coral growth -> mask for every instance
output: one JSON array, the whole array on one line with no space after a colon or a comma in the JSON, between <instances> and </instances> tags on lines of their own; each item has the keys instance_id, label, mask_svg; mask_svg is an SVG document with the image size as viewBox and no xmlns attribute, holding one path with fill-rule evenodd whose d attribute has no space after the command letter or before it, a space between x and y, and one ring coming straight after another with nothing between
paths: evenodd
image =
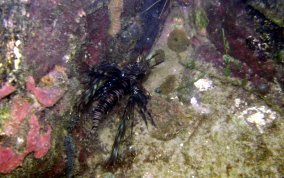
<instances>
[{"instance_id":1,"label":"coral growth","mask_svg":"<svg viewBox=\"0 0 284 178\"><path fill-rule=\"evenodd\" d=\"M13 171L16 167L21 166L23 162L25 157L29 154L34 152L34 158L41 158L46 155L51 145L51 133L52 129L50 125L42 126L39 122L38 115L37 117L36 113L43 110L47 107L51 107L58 102L58 100L62 98L66 90L67 76L65 72L65 68L58 66L56 68L42 78L41 85L49 85L45 87L36 87L35 82L32 76L29 76L26 84L28 92L25 96L21 95L13 96L10 107L9 119L3 121L3 125L1 129L2 130L1 135L5 135L4 144L0 143L0 173L9 173ZM11 143L11 139L10 137L22 137L23 130L28 130L28 134L24 136L24 140ZM22 153L16 153L17 144L22 143L22 142L27 143L21 152ZM5 143L5 139L9 142L9 144ZM41 107L38 103L37 105L37 101L43 106ZM25 121L28 120L28 125ZM46 130L41 132L41 129Z\"/></svg>"},{"instance_id":2,"label":"coral growth","mask_svg":"<svg viewBox=\"0 0 284 178\"><path fill-rule=\"evenodd\" d=\"M62 84L67 81L67 76L65 72L66 69L62 67L56 65L55 69L42 78L42 82L47 84L51 86L49 86L40 88L35 86L35 82L32 76L27 77L27 87L28 91L31 91L36 97L38 101L46 107L50 107L54 105L64 94L66 90L66 88L62 87Z\"/></svg>"},{"instance_id":3,"label":"coral growth","mask_svg":"<svg viewBox=\"0 0 284 178\"><path fill-rule=\"evenodd\" d=\"M48 126L47 131L43 134L44 135L40 134L40 126L38 122L38 119L36 115L32 115L30 119L29 118L30 129L27 138L27 144L25 149L25 153L35 152L34 154L35 158L42 158L48 151L50 147L51 131L51 126Z\"/></svg>"},{"instance_id":4,"label":"coral growth","mask_svg":"<svg viewBox=\"0 0 284 178\"><path fill-rule=\"evenodd\" d=\"M2 88L0 90L0 99L1 99L7 96L12 93L16 90L16 88L12 86L9 82L6 82Z\"/></svg>"},{"instance_id":5,"label":"coral growth","mask_svg":"<svg viewBox=\"0 0 284 178\"><path fill-rule=\"evenodd\" d=\"M27 143L25 148L22 154L16 154L11 147L0 147L0 172L3 173L9 173L22 164L23 160L24 160L25 156L32 152L36 152L34 154L35 158L41 158L46 155L46 154L50 147L51 132L51 128L52 127L48 126L48 131L43 135L41 135L39 129L39 125L37 117L34 114L29 120L30 129L27 138Z\"/></svg>"},{"instance_id":6,"label":"coral growth","mask_svg":"<svg viewBox=\"0 0 284 178\"><path fill-rule=\"evenodd\" d=\"M1 147L0 148L0 172L3 173L10 173L12 170L21 165L23 160L25 156L25 154L17 155L11 148Z\"/></svg>"},{"instance_id":7,"label":"coral growth","mask_svg":"<svg viewBox=\"0 0 284 178\"><path fill-rule=\"evenodd\" d=\"M12 101L11 112L11 116L10 116L12 121L8 122L5 123L5 126L4 131L6 135L12 135L17 134L19 127L21 123L27 116L30 112L31 108L31 106L27 100L23 98L19 97L15 97Z\"/></svg>"}]
</instances>

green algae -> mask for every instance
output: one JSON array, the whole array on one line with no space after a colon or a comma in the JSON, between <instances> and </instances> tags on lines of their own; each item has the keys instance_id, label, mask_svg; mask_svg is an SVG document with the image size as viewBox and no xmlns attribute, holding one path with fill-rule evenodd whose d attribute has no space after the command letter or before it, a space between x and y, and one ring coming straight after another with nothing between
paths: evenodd
<instances>
[{"instance_id":1,"label":"green algae","mask_svg":"<svg viewBox=\"0 0 284 178\"><path fill-rule=\"evenodd\" d=\"M206 11L202 8L196 8L194 11L194 22L197 28L199 29L203 29L207 27L209 21L208 20Z\"/></svg>"},{"instance_id":2,"label":"green algae","mask_svg":"<svg viewBox=\"0 0 284 178\"><path fill-rule=\"evenodd\" d=\"M191 60L185 64L184 67L187 69L191 70L195 69L196 65L195 61L193 60Z\"/></svg>"},{"instance_id":3,"label":"green algae","mask_svg":"<svg viewBox=\"0 0 284 178\"><path fill-rule=\"evenodd\" d=\"M224 50L223 60L224 60L226 66L225 67L223 71L223 74L228 77L229 76L231 75L230 65L232 61L236 61L229 55L228 54L228 53L230 49L229 43L225 35L225 31L222 27L222 35Z\"/></svg>"},{"instance_id":4,"label":"green algae","mask_svg":"<svg viewBox=\"0 0 284 178\"><path fill-rule=\"evenodd\" d=\"M4 124L8 121L10 120L10 106L7 104L1 104L0 109L0 133L2 133L5 126ZM0 141L1 143L1 139Z\"/></svg>"},{"instance_id":5,"label":"green algae","mask_svg":"<svg viewBox=\"0 0 284 178\"><path fill-rule=\"evenodd\" d=\"M0 120L2 121L6 120L10 118L10 108L7 104L3 104L5 105L1 106L0 111Z\"/></svg>"}]
</instances>

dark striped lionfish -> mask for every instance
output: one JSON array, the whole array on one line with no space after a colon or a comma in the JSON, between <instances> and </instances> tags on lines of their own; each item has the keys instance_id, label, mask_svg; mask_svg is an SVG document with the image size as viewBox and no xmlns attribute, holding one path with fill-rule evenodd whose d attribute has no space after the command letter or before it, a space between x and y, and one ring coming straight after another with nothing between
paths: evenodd
<instances>
[{"instance_id":1,"label":"dark striped lionfish","mask_svg":"<svg viewBox=\"0 0 284 178\"><path fill-rule=\"evenodd\" d=\"M100 123L116 105L122 98L128 97L127 103L122 116L115 138L112 148L111 156L108 161L107 166L115 164L118 158L119 154L119 145L123 140L125 136L126 131L129 125L133 126L134 114L134 110L138 111L147 126L148 124L147 119L155 126L155 124L150 113L147 108L149 97L146 93L145 89L142 86L142 80L147 73L151 67L148 61L144 59L138 58L138 60L134 63L126 65L124 68L120 69L115 63L109 64L102 64L92 69L89 73L90 82L88 83L87 88L83 94L80 105L80 110L84 110L92 105L92 103L97 102L96 106L93 109L93 119L92 132L96 132L97 128L98 128Z\"/></svg>"}]
</instances>

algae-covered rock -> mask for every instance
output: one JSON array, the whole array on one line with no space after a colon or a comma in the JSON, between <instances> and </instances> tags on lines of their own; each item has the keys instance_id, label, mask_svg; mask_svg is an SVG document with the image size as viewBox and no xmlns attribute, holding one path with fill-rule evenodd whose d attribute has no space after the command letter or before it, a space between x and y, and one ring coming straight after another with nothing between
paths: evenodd
<instances>
[{"instance_id":1,"label":"algae-covered rock","mask_svg":"<svg viewBox=\"0 0 284 178\"><path fill-rule=\"evenodd\" d=\"M177 80L175 75L169 75L161 85L160 87L159 87L161 91L160 91L161 93L166 95L174 91L175 89L176 83L175 85L176 80Z\"/></svg>"},{"instance_id":2,"label":"algae-covered rock","mask_svg":"<svg viewBox=\"0 0 284 178\"><path fill-rule=\"evenodd\" d=\"M250 28L244 5L234 6L239 1L231 0L195 1L199 6L179 6L190 1L182 0L170 7L169 1L120 0L104 1L91 0L73 1L66 0L54 1L39 0L35 1L11 1L5 0L0 2L0 16L4 19L0 23L0 84L0 177L147 177L280 177L284 175L283 167L284 157L283 106L284 96L277 81L266 83L276 78L284 83L282 67L268 59L262 61L246 56L249 52L254 55L258 51L242 50L246 45L248 35L255 35ZM139 106L130 119L134 119L133 127L121 142L120 161L117 169L107 170L103 168L109 157L121 117L125 111L124 105L128 102L121 97L120 103L107 116L99 126L97 135L90 135L94 115L92 108L78 120L79 113L70 112L72 106L81 101L76 100L82 91L78 80L88 75L78 74L78 79L72 76L79 68L99 63L102 59L106 62L115 61L120 65L127 65L128 60L136 58L138 54L147 54L156 40L168 12L173 12L153 49L154 63L149 71L149 76L143 84L149 93L149 102L147 107L156 125L145 124L139 114ZM227 68L233 72L245 80L224 76L220 70L224 65L223 53L222 27L230 46L230 53L240 56L243 66L238 68ZM189 38L195 36L192 41L194 49L189 46ZM260 41L259 36L253 36L248 39ZM189 13L194 14L194 20L189 20ZM258 29L266 32L267 27ZM208 34L199 32L207 29ZM268 79L261 81L258 76ZM160 89L159 93L154 92L156 88ZM254 83L248 79L257 79ZM207 3L211 5L202 7Z\"/></svg>"},{"instance_id":3,"label":"algae-covered rock","mask_svg":"<svg viewBox=\"0 0 284 178\"><path fill-rule=\"evenodd\" d=\"M194 11L194 22L197 28L199 29L203 29L207 27L208 23L207 13L206 13L205 9L201 8L196 8Z\"/></svg>"},{"instance_id":4,"label":"algae-covered rock","mask_svg":"<svg viewBox=\"0 0 284 178\"><path fill-rule=\"evenodd\" d=\"M284 10L283 12L284 6L284 2L281 0L276 0L272 1L262 0L261 1L257 0L251 0L247 3L249 4L256 9L262 13L269 19L275 23L282 27L284 27L284 20L283 15L284 17Z\"/></svg>"},{"instance_id":5,"label":"algae-covered rock","mask_svg":"<svg viewBox=\"0 0 284 178\"><path fill-rule=\"evenodd\" d=\"M189 44L189 40L185 32L186 31L184 31L180 29L176 29L172 31L169 36L167 42L168 47L172 50L178 53L186 51L186 48L187 50Z\"/></svg>"},{"instance_id":6,"label":"algae-covered rock","mask_svg":"<svg viewBox=\"0 0 284 178\"><path fill-rule=\"evenodd\" d=\"M61 145L60 147L62 136L63 138L65 130L63 127L63 123L55 125L56 119L61 113L46 109L55 105L64 95L68 82L67 76L63 68L58 67L43 77L40 85L43 87L36 87L35 82L32 76L29 76L27 82L26 81L27 88L19 94L11 93L10 100L4 97L0 101L1 118L0 125L0 136L1 134L0 151L1 155L0 160L0 173L17 176L21 174L22 176L39 175L43 174L49 171L63 152ZM20 89L14 89L19 93ZM41 112L48 112L42 115Z\"/></svg>"}]
</instances>

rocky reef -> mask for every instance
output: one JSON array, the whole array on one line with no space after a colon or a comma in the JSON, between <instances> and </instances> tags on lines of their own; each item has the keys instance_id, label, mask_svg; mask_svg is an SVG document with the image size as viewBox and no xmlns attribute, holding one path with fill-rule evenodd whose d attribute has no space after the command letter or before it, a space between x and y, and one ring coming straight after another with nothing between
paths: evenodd
<instances>
[{"instance_id":1,"label":"rocky reef","mask_svg":"<svg viewBox=\"0 0 284 178\"><path fill-rule=\"evenodd\" d=\"M1 112L0 129L0 170L1 174L8 174L16 176L39 176L45 174L52 176L65 174L65 168L60 169L55 166L65 164L65 151L72 150L74 145L78 140L72 141L70 130L73 120L68 114L80 95L81 83L83 79L79 75L84 75L85 71L101 62L108 62L127 63L150 50L161 28L157 27L165 21L170 5L162 2L151 8L147 9L152 2L145 3L141 0L133 1L114 0L105 2L88 0L73 2L63 0L55 1L18 1L1 1L0 6L1 14L0 31L1 35L0 80L1 85L0 92L0 108ZM71 177L73 172L71 155L67 153L66 173ZM155 26L154 31L145 31L149 23ZM62 140L66 139L65 146Z\"/></svg>"},{"instance_id":2,"label":"rocky reef","mask_svg":"<svg viewBox=\"0 0 284 178\"><path fill-rule=\"evenodd\" d=\"M282 1L250 0L111 0L104 1L92 0L70 1L66 0L2 0L0 4L0 170L0 177L165 177L280 177L284 175L283 169L284 155L283 149L284 73L284 44ZM152 66L143 82L143 86L150 98L148 108L157 126L146 125L135 111L133 126L126 139L122 140L119 164L114 167L106 167L106 163L112 149L112 145L127 101L122 98L100 125L96 134L91 136L92 120L94 111L88 110L83 114L74 112L74 107L79 103L86 84L91 80L88 71L103 63L115 63L122 68L129 63L137 60L138 56L146 57Z\"/></svg>"},{"instance_id":3,"label":"rocky reef","mask_svg":"<svg viewBox=\"0 0 284 178\"><path fill-rule=\"evenodd\" d=\"M232 75L238 77L251 80L257 83L264 83L268 84L273 78L277 79L280 85L283 89L282 77L283 79L283 73L282 68L278 66L283 64L280 58L283 48L283 28L277 25L267 18L256 9L244 3L232 1L219 1L223 6L207 5L207 10L209 21L207 28L209 38L218 50L224 55L228 55L233 58L224 58L224 62L227 68L230 69ZM238 19L234 17L238 15Z\"/></svg>"}]
</instances>

